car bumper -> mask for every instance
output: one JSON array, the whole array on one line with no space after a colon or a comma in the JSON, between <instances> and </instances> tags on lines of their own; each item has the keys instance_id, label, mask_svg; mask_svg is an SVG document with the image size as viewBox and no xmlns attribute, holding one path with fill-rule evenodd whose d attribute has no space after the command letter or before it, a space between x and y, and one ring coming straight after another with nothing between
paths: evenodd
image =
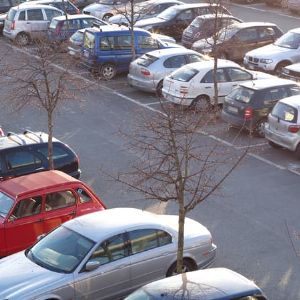
<instances>
[{"instance_id":1,"label":"car bumper","mask_svg":"<svg viewBox=\"0 0 300 300\"><path fill-rule=\"evenodd\" d=\"M14 32L8 31L8 30L4 28L3 31L3 36L4 36L10 39L15 39L16 34Z\"/></svg>"},{"instance_id":2,"label":"car bumper","mask_svg":"<svg viewBox=\"0 0 300 300\"><path fill-rule=\"evenodd\" d=\"M258 62L259 63L252 62L246 59L244 59L243 63L245 67L251 70L255 70L259 71L270 72L274 71L276 67L276 65L275 63L265 64Z\"/></svg>"},{"instance_id":3,"label":"car bumper","mask_svg":"<svg viewBox=\"0 0 300 300\"><path fill-rule=\"evenodd\" d=\"M270 141L283 147L291 151L295 151L300 141L300 136L296 134L288 134L283 135L271 129L270 128L269 124L266 124L265 127L265 138Z\"/></svg>"},{"instance_id":4,"label":"car bumper","mask_svg":"<svg viewBox=\"0 0 300 300\"><path fill-rule=\"evenodd\" d=\"M254 122L250 120L249 121L242 118L238 116L235 116L226 112L227 111L222 110L221 115L221 119L226 122L232 125L239 127L244 127L249 130L254 129Z\"/></svg>"},{"instance_id":5,"label":"car bumper","mask_svg":"<svg viewBox=\"0 0 300 300\"><path fill-rule=\"evenodd\" d=\"M168 93L166 93L163 89L162 93L164 98L169 101L174 103L177 104L185 106L190 106L192 103L194 99L190 98L182 97L175 96Z\"/></svg>"},{"instance_id":6,"label":"car bumper","mask_svg":"<svg viewBox=\"0 0 300 300\"><path fill-rule=\"evenodd\" d=\"M216 258L216 254L217 246L214 244L212 244L212 249L208 252L205 255L207 259L197 264L198 269L202 269L207 267L211 265L215 260Z\"/></svg>"},{"instance_id":7,"label":"car bumper","mask_svg":"<svg viewBox=\"0 0 300 300\"><path fill-rule=\"evenodd\" d=\"M156 92L156 87L158 83L158 81L156 80L152 80L139 78L135 77L130 74L128 74L127 78L129 85L134 87L140 90L148 92Z\"/></svg>"}]
</instances>

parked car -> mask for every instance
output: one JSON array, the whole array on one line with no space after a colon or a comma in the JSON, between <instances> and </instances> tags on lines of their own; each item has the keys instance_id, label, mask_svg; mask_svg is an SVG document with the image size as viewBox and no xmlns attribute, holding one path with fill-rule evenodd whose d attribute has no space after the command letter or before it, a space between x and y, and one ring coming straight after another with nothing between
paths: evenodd
<instances>
[{"instance_id":1,"label":"parked car","mask_svg":"<svg viewBox=\"0 0 300 300\"><path fill-rule=\"evenodd\" d=\"M192 45L192 49L199 52L210 55L217 55L218 58L224 58L237 61L242 61L246 52L259 47L272 43L284 33L273 23L257 22L243 22L241 23L236 23L221 30L218 34L217 42L215 46L212 38L199 40Z\"/></svg>"},{"instance_id":2,"label":"parked car","mask_svg":"<svg viewBox=\"0 0 300 300\"><path fill-rule=\"evenodd\" d=\"M38 38L45 38L47 31L49 23L53 17L63 15L63 11L51 6L34 4L35 5L27 5L21 6L16 6L10 9L7 15L3 31L3 35L12 40L16 42L19 46L24 46L30 43L33 39Z\"/></svg>"},{"instance_id":3,"label":"parked car","mask_svg":"<svg viewBox=\"0 0 300 300\"><path fill-rule=\"evenodd\" d=\"M129 4L129 0L98 0L98 1L87 6L82 10L84 14L89 14L94 16L100 19L107 21L109 20L109 18L116 14L118 14L121 9L125 9L124 8L125 5ZM135 0L133 5L138 5L136 4L143 1L141 0Z\"/></svg>"},{"instance_id":4,"label":"parked car","mask_svg":"<svg viewBox=\"0 0 300 300\"><path fill-rule=\"evenodd\" d=\"M1 167L0 172L0 180L5 180L13 177L25 175L26 174L38 172L49 169L48 154L48 134L41 132L32 132L28 130L21 134L7 133L8 136L0 137L0 163ZM81 173L79 166L79 161L78 157L75 153L69 146L55 138L53 138L53 152L54 168L64 172L75 178L79 178Z\"/></svg>"},{"instance_id":5,"label":"parked car","mask_svg":"<svg viewBox=\"0 0 300 300\"><path fill-rule=\"evenodd\" d=\"M300 1L298 0L287 0L287 6L290 12L291 11L293 13L299 13L300 11Z\"/></svg>"},{"instance_id":6,"label":"parked car","mask_svg":"<svg viewBox=\"0 0 300 300\"><path fill-rule=\"evenodd\" d=\"M131 31L125 26L112 29L112 26L103 26L100 28L90 28L85 30L84 37L84 42L82 56L81 55L83 64L93 71L97 72L103 78L107 80L111 79L119 72L124 72L128 71L130 62L132 61L132 44ZM155 49L182 47L176 44L163 42L155 37L149 32L135 27L134 31L135 39L134 38L136 55L138 56Z\"/></svg>"},{"instance_id":7,"label":"parked car","mask_svg":"<svg viewBox=\"0 0 300 300\"><path fill-rule=\"evenodd\" d=\"M294 152L300 160L300 96L297 95L286 98L280 100L276 104L268 116L268 121L265 125L265 137L273 148L278 148L282 147Z\"/></svg>"},{"instance_id":8,"label":"parked car","mask_svg":"<svg viewBox=\"0 0 300 300\"><path fill-rule=\"evenodd\" d=\"M295 64L284 66L286 67L282 68L281 77L288 79L294 80L300 82L300 63L295 63Z\"/></svg>"},{"instance_id":9,"label":"parked car","mask_svg":"<svg viewBox=\"0 0 300 300\"><path fill-rule=\"evenodd\" d=\"M184 66L173 72L164 78L162 93L166 99L176 104L193 107L203 110L208 110L214 103L214 83L213 79L214 59L202 62L198 62ZM272 77L271 75L259 72L252 72L244 69L237 64L231 61L218 59L216 76L218 83L218 104L223 103L224 97L229 94L234 87L245 81L251 81L252 84L254 79L255 80Z\"/></svg>"},{"instance_id":10,"label":"parked car","mask_svg":"<svg viewBox=\"0 0 300 300\"><path fill-rule=\"evenodd\" d=\"M151 18L156 16L168 8L175 5L183 4L185 3L177 0L149 0L138 4L134 6L133 20L135 22L139 20ZM118 24L128 25L130 21L127 21L131 18L131 14L129 9L128 13L121 14L117 14L109 18L109 23Z\"/></svg>"},{"instance_id":11,"label":"parked car","mask_svg":"<svg viewBox=\"0 0 300 300\"><path fill-rule=\"evenodd\" d=\"M2 0L0 3L0 13L4 13L8 12L10 8L18 5L26 1L27 0Z\"/></svg>"},{"instance_id":12,"label":"parked car","mask_svg":"<svg viewBox=\"0 0 300 300\"><path fill-rule=\"evenodd\" d=\"M274 105L280 100L287 97L300 94L300 87L293 81L285 79L275 78L271 79L259 80L254 83L252 82L243 83L237 88L232 91L225 99L221 115L222 119L231 125L238 127L242 127L249 130L252 133L260 137L264 137L265 133L265 126L269 112L273 109Z\"/></svg>"},{"instance_id":13,"label":"parked car","mask_svg":"<svg viewBox=\"0 0 300 300\"><path fill-rule=\"evenodd\" d=\"M1 208L0 219L0 258L25 249L35 243L38 236L47 233L66 221L85 214L105 209L105 205L86 184L60 171L55 171L51 170L14 178L0 183L0 204Z\"/></svg>"},{"instance_id":14,"label":"parked car","mask_svg":"<svg viewBox=\"0 0 300 300\"><path fill-rule=\"evenodd\" d=\"M127 77L129 85L141 90L148 92L156 92L157 96L161 96L164 77L172 72L177 69L185 65L190 63L204 61L208 59L208 58L192 50L189 50L185 48L166 48L168 49L155 50L147 53L130 63L129 72Z\"/></svg>"},{"instance_id":15,"label":"parked car","mask_svg":"<svg viewBox=\"0 0 300 300\"><path fill-rule=\"evenodd\" d=\"M221 14L218 15L214 14L208 14L196 17L192 22L183 32L181 41L183 45L188 48L191 48L193 43L201 39L206 39L212 36L215 32L227 27L232 24L237 23L241 23L241 20L231 15Z\"/></svg>"},{"instance_id":16,"label":"parked car","mask_svg":"<svg viewBox=\"0 0 300 300\"><path fill-rule=\"evenodd\" d=\"M174 274L176 266L177 254L178 216L164 215L158 215L137 209L129 208L115 208L89 214L74 219L64 223L24 252L21 252L5 258L0 261L0 299L7 299L64 299L119 299L146 283ZM211 234L204 226L189 218L185 218L184 245L184 265L187 271L205 267L212 263L216 254L216 247L212 242Z\"/></svg>"},{"instance_id":17,"label":"parked car","mask_svg":"<svg viewBox=\"0 0 300 300\"><path fill-rule=\"evenodd\" d=\"M271 72L275 72L276 74L280 74L285 66L298 62L300 62L300 28L290 30L281 37L273 44L258 48L246 53L244 59L244 64L247 68L252 69L261 70Z\"/></svg>"},{"instance_id":18,"label":"parked car","mask_svg":"<svg viewBox=\"0 0 300 300\"><path fill-rule=\"evenodd\" d=\"M227 300L231 299L250 300L267 300L262 291L256 284L240 274L231 270L224 268L209 268L211 269L193 271L152 282L140 288L125 298L124 300L179 300L183 299L190 300Z\"/></svg>"},{"instance_id":19,"label":"parked car","mask_svg":"<svg viewBox=\"0 0 300 300\"><path fill-rule=\"evenodd\" d=\"M49 25L48 30L48 37L49 41L54 42L60 42L66 40L79 29L87 28L92 27L94 23L97 23L99 26L108 25L106 22L99 19L95 17L83 14L79 14L77 15L61 16L53 18Z\"/></svg>"},{"instance_id":20,"label":"parked car","mask_svg":"<svg viewBox=\"0 0 300 300\"><path fill-rule=\"evenodd\" d=\"M49 5L57 8L61 10L66 14L80 14L80 11L78 7L74 5L74 4L72 1L68 0L33 0L28 1L28 0L21 5L31 5L36 4Z\"/></svg>"},{"instance_id":21,"label":"parked car","mask_svg":"<svg viewBox=\"0 0 300 300\"><path fill-rule=\"evenodd\" d=\"M220 5L208 3L200 3L196 4L185 4L172 6L153 18L142 20L137 21L135 24L136 27L139 27L152 32L156 32L172 36L177 40L181 39L184 29L193 21L195 17L206 14L211 13L215 13L216 10L221 13L226 14L230 14L228 10L224 7Z\"/></svg>"}]
</instances>

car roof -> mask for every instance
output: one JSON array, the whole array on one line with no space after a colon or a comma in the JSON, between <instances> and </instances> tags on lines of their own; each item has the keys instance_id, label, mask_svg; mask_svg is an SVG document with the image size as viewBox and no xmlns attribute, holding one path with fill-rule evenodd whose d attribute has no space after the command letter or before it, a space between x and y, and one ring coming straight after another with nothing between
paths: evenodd
<instances>
[{"instance_id":1,"label":"car roof","mask_svg":"<svg viewBox=\"0 0 300 300\"><path fill-rule=\"evenodd\" d=\"M47 143L48 141L48 134L43 132L32 132L26 131L23 133L19 134L8 132L6 136L0 137L0 150L3 149L14 147L22 146L32 144ZM54 138L53 137L52 141L55 142L59 141L58 139Z\"/></svg>"},{"instance_id":2,"label":"car roof","mask_svg":"<svg viewBox=\"0 0 300 300\"><path fill-rule=\"evenodd\" d=\"M47 4L45 5L53 3L68 2L68 0L34 0L32 1L27 1L22 3L21 5L27 5L32 3L35 4Z\"/></svg>"},{"instance_id":3,"label":"car roof","mask_svg":"<svg viewBox=\"0 0 300 300\"><path fill-rule=\"evenodd\" d=\"M63 12L63 11L53 6L47 5L48 4L37 3L34 1L29 1L27 2L21 3L21 4L14 7L14 8L21 9L38 8L45 8L50 9L48 8L55 10L62 12Z\"/></svg>"},{"instance_id":4,"label":"car roof","mask_svg":"<svg viewBox=\"0 0 300 300\"><path fill-rule=\"evenodd\" d=\"M201 54L193 50L182 47L183 48L165 48L151 51L146 53L145 55L151 55L159 58L163 58L165 56L170 56L178 54L178 55L183 54L196 54L200 56L201 56Z\"/></svg>"},{"instance_id":5,"label":"car roof","mask_svg":"<svg viewBox=\"0 0 300 300\"><path fill-rule=\"evenodd\" d=\"M144 286L140 289L145 291L148 295L153 296L157 299L181 299L188 291L189 299L199 299L199 296L203 295L203 299L207 300L228 299L233 299L233 297L240 297L254 293L261 294L261 291L256 284L240 274L225 268L212 268L208 269L200 270L185 273L155 281ZM177 297L173 297L175 292Z\"/></svg>"},{"instance_id":6,"label":"car roof","mask_svg":"<svg viewBox=\"0 0 300 300\"><path fill-rule=\"evenodd\" d=\"M288 31L291 32L292 32L300 34L300 27L299 27L297 28L295 28Z\"/></svg>"},{"instance_id":7,"label":"car roof","mask_svg":"<svg viewBox=\"0 0 300 300\"><path fill-rule=\"evenodd\" d=\"M49 171L45 171L26 175L18 177L12 178L8 180L0 182L0 190L14 198L19 198L25 195L34 191L43 190L59 185L63 185L67 183L76 182L80 181L72 177L67 174L57 170L51 170Z\"/></svg>"},{"instance_id":8,"label":"car roof","mask_svg":"<svg viewBox=\"0 0 300 300\"><path fill-rule=\"evenodd\" d=\"M102 25L99 27L96 26L92 27L86 29L87 31L96 33L107 32L117 32L115 33L122 31L130 31L129 27L125 26L116 26L109 24L105 25ZM149 34L150 35L152 34L148 31L140 28L134 28L134 32L144 32Z\"/></svg>"},{"instance_id":9,"label":"car roof","mask_svg":"<svg viewBox=\"0 0 300 300\"><path fill-rule=\"evenodd\" d=\"M262 79L253 81L249 81L242 83L238 84L241 86L255 90L261 90L274 87L288 85L297 85L295 81L289 80L287 79L277 78L273 77L275 78Z\"/></svg>"},{"instance_id":10,"label":"car roof","mask_svg":"<svg viewBox=\"0 0 300 300\"><path fill-rule=\"evenodd\" d=\"M216 18L216 14L203 14L205 15L200 15L195 18L196 19L214 19ZM222 13L218 13L217 16L217 18L227 18L239 20L242 21L236 17L232 15Z\"/></svg>"},{"instance_id":11,"label":"car roof","mask_svg":"<svg viewBox=\"0 0 300 300\"><path fill-rule=\"evenodd\" d=\"M191 4L182 4L174 6L174 8L179 9L177 10L182 10L192 8L202 7L217 6L221 6L221 5L214 3L193 3Z\"/></svg>"},{"instance_id":12,"label":"car roof","mask_svg":"<svg viewBox=\"0 0 300 300\"><path fill-rule=\"evenodd\" d=\"M177 0L147 0L147 1L142 3L146 3L146 2L149 3L157 4L166 3L173 3L184 4L184 2Z\"/></svg>"},{"instance_id":13,"label":"car roof","mask_svg":"<svg viewBox=\"0 0 300 300\"><path fill-rule=\"evenodd\" d=\"M54 17L55 20L59 20L60 21L68 19L68 20L77 19L82 19L80 18L88 19L88 18L97 20L101 21L98 18L91 15L83 14L68 15L70 14L66 15L68 16L65 15Z\"/></svg>"},{"instance_id":14,"label":"car roof","mask_svg":"<svg viewBox=\"0 0 300 300\"><path fill-rule=\"evenodd\" d=\"M293 96L287 97L280 100L279 102L287 104L294 107L298 109L300 108L300 95L295 95Z\"/></svg>"},{"instance_id":15,"label":"car roof","mask_svg":"<svg viewBox=\"0 0 300 300\"><path fill-rule=\"evenodd\" d=\"M291 70L295 71L300 72L300 63L293 63L295 64L288 65L283 68Z\"/></svg>"},{"instance_id":16,"label":"car roof","mask_svg":"<svg viewBox=\"0 0 300 300\"><path fill-rule=\"evenodd\" d=\"M200 70L211 69L214 65L214 61L213 59L205 61L197 62L196 62L183 66L182 68L188 67L190 68L194 68L198 70ZM231 67L239 67L241 66L230 60L218 59L218 63L217 64L218 68Z\"/></svg>"},{"instance_id":17,"label":"car roof","mask_svg":"<svg viewBox=\"0 0 300 300\"><path fill-rule=\"evenodd\" d=\"M245 28L257 26L273 26L277 27L277 25L273 23L267 22L243 22L239 23L235 23L227 27L230 28L236 28L240 29Z\"/></svg>"}]
</instances>

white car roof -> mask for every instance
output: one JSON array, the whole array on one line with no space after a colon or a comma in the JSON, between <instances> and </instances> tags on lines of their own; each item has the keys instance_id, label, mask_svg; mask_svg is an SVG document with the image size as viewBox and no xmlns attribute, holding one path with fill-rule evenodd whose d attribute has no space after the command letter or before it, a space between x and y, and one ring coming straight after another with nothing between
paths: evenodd
<instances>
[{"instance_id":1,"label":"white car roof","mask_svg":"<svg viewBox=\"0 0 300 300\"><path fill-rule=\"evenodd\" d=\"M14 7L15 9L19 10L23 9L21 10L32 8L44 8L51 9L59 11L63 13L63 11L53 6L44 4L39 4L31 3L31 1L30 1L23 3ZM34 2L33 0L32 2Z\"/></svg>"},{"instance_id":2,"label":"white car roof","mask_svg":"<svg viewBox=\"0 0 300 300\"><path fill-rule=\"evenodd\" d=\"M53 18L56 20L66 20L66 18L68 19L68 20L84 18L85 19L89 19L87 18L98 20L102 22L105 22L103 21L98 19L98 18L91 15L83 14L79 14L71 15L67 14L67 16L67 18L66 16L66 15L60 16Z\"/></svg>"},{"instance_id":3,"label":"white car roof","mask_svg":"<svg viewBox=\"0 0 300 300\"><path fill-rule=\"evenodd\" d=\"M160 215L133 208L113 208L84 215L71 220L62 225L96 242L101 241L113 235L120 233L120 231L148 227L165 229L176 238L176 234L178 226L178 216L164 215ZM185 237L189 236L192 238L200 235L206 238L212 237L209 232L203 225L195 221L186 217L185 230Z\"/></svg>"},{"instance_id":4,"label":"white car roof","mask_svg":"<svg viewBox=\"0 0 300 300\"><path fill-rule=\"evenodd\" d=\"M291 80L279 78L274 77L274 78L263 79L251 81L243 82L245 83L241 83L238 85L245 87L255 90L259 90L263 89L268 88L285 85L292 85L290 84L296 85L296 82Z\"/></svg>"},{"instance_id":5,"label":"white car roof","mask_svg":"<svg viewBox=\"0 0 300 300\"><path fill-rule=\"evenodd\" d=\"M300 105L300 95L295 95L293 96L281 99L279 102L284 103L288 105L292 106L298 109L299 111Z\"/></svg>"},{"instance_id":6,"label":"white car roof","mask_svg":"<svg viewBox=\"0 0 300 300\"><path fill-rule=\"evenodd\" d=\"M214 64L214 60L213 59L211 60L204 61L192 63L182 67L183 68L187 67L196 69L200 71L201 70L209 70L213 68ZM240 65L230 60L218 59L218 64L217 62L218 68L231 67L239 67L240 69Z\"/></svg>"},{"instance_id":7,"label":"white car roof","mask_svg":"<svg viewBox=\"0 0 300 300\"><path fill-rule=\"evenodd\" d=\"M299 34L300 34L300 27L298 28L296 28L289 30L289 32L293 32Z\"/></svg>"},{"instance_id":8,"label":"white car roof","mask_svg":"<svg viewBox=\"0 0 300 300\"><path fill-rule=\"evenodd\" d=\"M294 63L296 64L292 64L285 67L285 69L287 69L295 71L300 72L300 63Z\"/></svg>"},{"instance_id":9,"label":"white car roof","mask_svg":"<svg viewBox=\"0 0 300 300\"><path fill-rule=\"evenodd\" d=\"M156 50L151 51L146 53L147 54L161 58L165 56L179 55L182 54L196 54L200 56L202 55L193 50L187 49L183 47L181 49L181 47L179 48L168 48Z\"/></svg>"}]
</instances>

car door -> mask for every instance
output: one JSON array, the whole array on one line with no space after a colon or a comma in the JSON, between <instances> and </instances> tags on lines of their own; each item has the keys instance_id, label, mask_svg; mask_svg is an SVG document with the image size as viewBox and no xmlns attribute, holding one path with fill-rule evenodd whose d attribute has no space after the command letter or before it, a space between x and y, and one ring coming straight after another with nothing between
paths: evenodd
<instances>
[{"instance_id":1,"label":"car door","mask_svg":"<svg viewBox=\"0 0 300 300\"><path fill-rule=\"evenodd\" d=\"M229 78L230 84L231 82L231 87L229 92L234 88L238 86L241 83L245 81L248 81L253 79L253 75L247 71L243 69L236 67L227 67L229 68L225 68L225 70Z\"/></svg>"},{"instance_id":2,"label":"car door","mask_svg":"<svg viewBox=\"0 0 300 300\"><path fill-rule=\"evenodd\" d=\"M132 290L133 290L149 282L165 277L167 272L173 261L176 261L176 247L172 242L172 238L170 234L163 230L159 229L145 228L147 229L140 229L129 231L128 236L130 242L131 250L130 260L131 262L131 274Z\"/></svg>"},{"instance_id":3,"label":"car door","mask_svg":"<svg viewBox=\"0 0 300 300\"><path fill-rule=\"evenodd\" d=\"M276 35L275 30L271 27L264 27L262 26L257 28L258 34L257 48L260 47L261 47L274 42L276 39Z\"/></svg>"},{"instance_id":4,"label":"car door","mask_svg":"<svg viewBox=\"0 0 300 300\"><path fill-rule=\"evenodd\" d=\"M14 253L18 251L23 250L33 244L36 240L38 236L44 234L43 218L43 214L41 208L42 200L42 196L35 196L31 197L28 197L17 202L11 212L5 224L5 238L7 246L7 254Z\"/></svg>"},{"instance_id":5,"label":"car door","mask_svg":"<svg viewBox=\"0 0 300 300\"><path fill-rule=\"evenodd\" d=\"M163 62L163 67L165 68L162 68L163 72L161 73L161 77L163 78L175 70L183 66L188 63L187 62L186 55L175 55L168 58Z\"/></svg>"},{"instance_id":6,"label":"car door","mask_svg":"<svg viewBox=\"0 0 300 300\"><path fill-rule=\"evenodd\" d=\"M45 34L48 27L48 22L45 15L45 18L44 15L44 11L41 9L28 9L26 10L27 14L27 20L28 32L30 32L31 36L36 38L41 37Z\"/></svg>"},{"instance_id":7,"label":"car door","mask_svg":"<svg viewBox=\"0 0 300 300\"><path fill-rule=\"evenodd\" d=\"M99 244L90 256L87 261L88 262L94 261L100 263L100 266L96 269L92 271L86 271L84 267L79 273L74 275L74 283L76 294L76 300L97 299L105 300L108 299L118 299L122 296L126 295L130 289L130 262L128 248L127 238L125 233L120 233L109 238Z\"/></svg>"},{"instance_id":8,"label":"car door","mask_svg":"<svg viewBox=\"0 0 300 300\"><path fill-rule=\"evenodd\" d=\"M44 196L44 228L45 232L49 232L54 228L67 221L75 217L76 216L77 206L76 195L72 189L62 188L56 188L51 191L47 192Z\"/></svg>"}]
</instances>

